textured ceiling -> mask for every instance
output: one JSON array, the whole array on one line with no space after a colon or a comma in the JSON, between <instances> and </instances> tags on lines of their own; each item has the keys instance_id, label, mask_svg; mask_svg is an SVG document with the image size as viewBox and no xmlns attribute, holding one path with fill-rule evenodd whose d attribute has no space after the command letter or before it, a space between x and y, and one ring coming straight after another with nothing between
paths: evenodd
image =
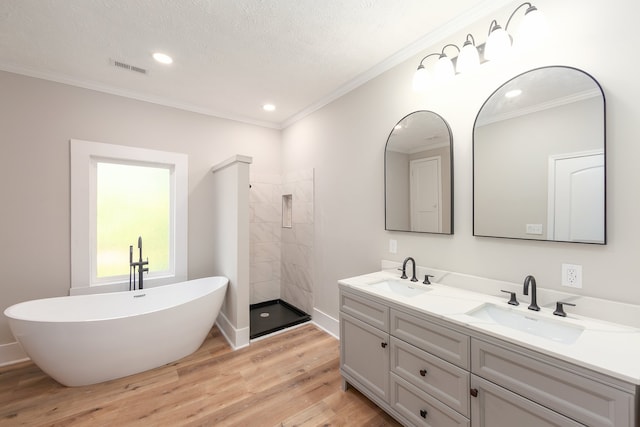
<instances>
[{"instance_id":1,"label":"textured ceiling","mask_svg":"<svg viewBox=\"0 0 640 427\"><path fill-rule=\"evenodd\" d=\"M449 2L426 0L1 0L0 5L0 69L67 83L218 116L279 128L380 72L420 51L427 42L437 42L447 25L451 30L510 2L506 0L457 0ZM163 66L150 58L154 51L163 51L174 58L173 65ZM110 64L111 59L149 70L147 75L121 69ZM276 104L277 110L269 114L260 108L266 102Z\"/></svg>"}]
</instances>

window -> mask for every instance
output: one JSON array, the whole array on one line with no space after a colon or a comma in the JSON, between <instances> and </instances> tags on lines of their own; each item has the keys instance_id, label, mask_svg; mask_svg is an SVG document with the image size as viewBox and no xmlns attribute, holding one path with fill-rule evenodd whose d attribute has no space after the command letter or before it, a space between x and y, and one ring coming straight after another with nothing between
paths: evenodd
<instances>
[{"instance_id":1,"label":"window","mask_svg":"<svg viewBox=\"0 0 640 427\"><path fill-rule=\"evenodd\" d=\"M138 236L142 237L143 247L143 258L149 258L149 273L144 275L147 286L186 280L187 224L187 156L182 154L76 140L71 140L71 230L72 294L92 292L89 288L96 286L107 286L112 290L128 290L129 274L129 250L132 245L135 261L140 256L137 246Z\"/></svg>"}]
</instances>

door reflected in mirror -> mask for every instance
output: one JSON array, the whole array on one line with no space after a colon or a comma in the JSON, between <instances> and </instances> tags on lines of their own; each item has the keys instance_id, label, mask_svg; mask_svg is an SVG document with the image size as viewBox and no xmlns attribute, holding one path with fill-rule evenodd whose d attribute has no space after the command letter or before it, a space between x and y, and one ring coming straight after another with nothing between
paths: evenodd
<instances>
[{"instance_id":1,"label":"door reflected in mirror","mask_svg":"<svg viewBox=\"0 0 640 427\"><path fill-rule=\"evenodd\" d=\"M531 70L510 80L497 89L484 103L476 118L473 135L473 176L474 214L473 235L478 236L602 244L606 244L605 211L605 99L600 85L587 73L571 67L553 66Z\"/></svg>"},{"instance_id":2,"label":"door reflected in mirror","mask_svg":"<svg viewBox=\"0 0 640 427\"><path fill-rule=\"evenodd\" d=\"M388 138L385 151L385 229L392 231L406 231L447 234L453 234L452 181L452 140L450 128L442 117L430 111L416 111L404 117L392 130Z\"/></svg>"}]
</instances>

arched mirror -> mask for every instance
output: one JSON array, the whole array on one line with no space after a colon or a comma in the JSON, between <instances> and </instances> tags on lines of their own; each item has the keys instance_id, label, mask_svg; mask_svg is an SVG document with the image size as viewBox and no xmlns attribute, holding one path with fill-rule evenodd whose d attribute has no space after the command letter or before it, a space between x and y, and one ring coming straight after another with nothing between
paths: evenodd
<instances>
[{"instance_id":1,"label":"arched mirror","mask_svg":"<svg viewBox=\"0 0 640 427\"><path fill-rule=\"evenodd\" d=\"M563 66L552 66L532 70L515 77L501 86L485 101L476 118L473 135L473 204L474 214L473 235L480 236L601 244L606 244L605 211L605 101L603 91L595 79L581 70Z\"/></svg>"},{"instance_id":2,"label":"arched mirror","mask_svg":"<svg viewBox=\"0 0 640 427\"><path fill-rule=\"evenodd\" d=\"M442 116L430 111L416 111L402 118L392 130L387 140L385 152L385 229L392 231L406 231L449 234L453 233L453 217L452 194L453 190L452 139L450 128Z\"/></svg>"}]
</instances>

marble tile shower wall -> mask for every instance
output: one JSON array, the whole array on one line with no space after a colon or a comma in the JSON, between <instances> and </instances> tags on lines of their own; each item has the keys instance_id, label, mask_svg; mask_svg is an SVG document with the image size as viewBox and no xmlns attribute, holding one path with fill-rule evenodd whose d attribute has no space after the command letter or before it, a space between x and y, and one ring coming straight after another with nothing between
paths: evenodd
<instances>
[{"instance_id":1,"label":"marble tile shower wall","mask_svg":"<svg viewBox=\"0 0 640 427\"><path fill-rule=\"evenodd\" d=\"M251 304L280 298L281 278L281 241L282 235L281 212L282 208L281 195L281 175L257 175L251 174L250 179L251 186L250 193L250 300Z\"/></svg>"},{"instance_id":2,"label":"marble tile shower wall","mask_svg":"<svg viewBox=\"0 0 640 427\"><path fill-rule=\"evenodd\" d=\"M267 175L251 174L250 207L250 300L251 304L280 298L310 314L313 308L312 279L314 197L313 192L315 171L311 170L297 171L282 175ZM292 228L282 228L282 195L292 194Z\"/></svg>"},{"instance_id":3,"label":"marble tile shower wall","mask_svg":"<svg viewBox=\"0 0 640 427\"><path fill-rule=\"evenodd\" d=\"M292 194L292 228L282 228L281 275L281 298L312 315L313 303L313 267L314 215L314 169L286 173L282 178L282 194Z\"/></svg>"}]
</instances>

